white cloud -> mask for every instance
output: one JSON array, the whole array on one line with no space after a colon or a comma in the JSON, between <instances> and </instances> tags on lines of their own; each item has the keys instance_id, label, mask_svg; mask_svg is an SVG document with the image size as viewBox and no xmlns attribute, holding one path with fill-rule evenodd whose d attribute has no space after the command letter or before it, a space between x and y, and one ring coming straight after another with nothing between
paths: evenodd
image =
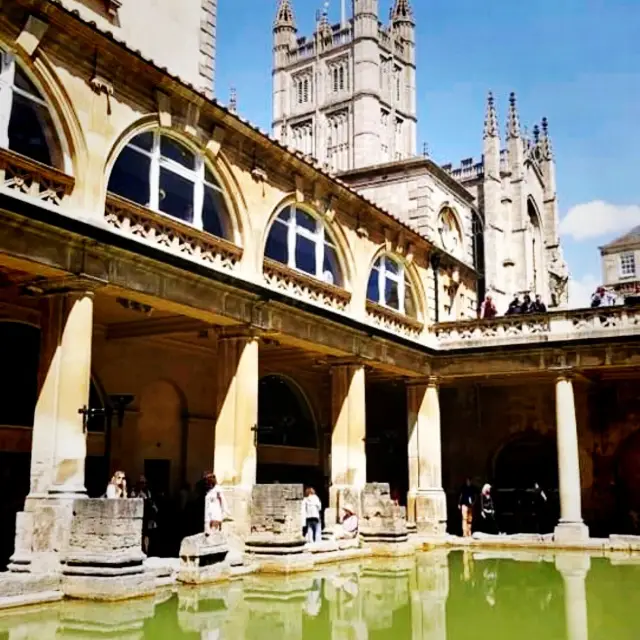
<instances>
[{"instance_id":1,"label":"white cloud","mask_svg":"<svg viewBox=\"0 0 640 640\"><path fill-rule=\"evenodd\" d=\"M568 284L569 290L569 308L575 309L578 308L585 308L590 306L591 295L601 283L600 280L591 274L586 274L579 278L575 278L571 277Z\"/></svg>"},{"instance_id":2,"label":"white cloud","mask_svg":"<svg viewBox=\"0 0 640 640\"><path fill-rule=\"evenodd\" d=\"M577 241L618 233L622 234L640 223L640 205L616 205L599 200L573 206L560 223L560 233L571 237Z\"/></svg>"}]
</instances>

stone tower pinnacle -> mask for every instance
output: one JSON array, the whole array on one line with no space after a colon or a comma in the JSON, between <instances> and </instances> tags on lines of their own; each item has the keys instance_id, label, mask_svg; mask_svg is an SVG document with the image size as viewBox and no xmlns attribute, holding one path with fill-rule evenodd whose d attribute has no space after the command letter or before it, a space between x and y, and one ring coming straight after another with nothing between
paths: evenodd
<instances>
[{"instance_id":1,"label":"stone tower pinnacle","mask_svg":"<svg viewBox=\"0 0 640 640\"><path fill-rule=\"evenodd\" d=\"M414 20L413 11L409 0L395 0L394 4L391 10L390 18L393 23L402 22L410 22L411 24L415 24Z\"/></svg>"},{"instance_id":2,"label":"stone tower pinnacle","mask_svg":"<svg viewBox=\"0 0 640 640\"><path fill-rule=\"evenodd\" d=\"M279 2L276 17L274 24L274 28L283 27L289 27L294 29L296 28L294 15L291 0L279 0Z\"/></svg>"},{"instance_id":3,"label":"stone tower pinnacle","mask_svg":"<svg viewBox=\"0 0 640 640\"><path fill-rule=\"evenodd\" d=\"M507 139L514 138L519 138L521 134L520 127L520 122L516 102L516 96L514 92L511 92L509 99L509 106L507 124Z\"/></svg>"},{"instance_id":4,"label":"stone tower pinnacle","mask_svg":"<svg viewBox=\"0 0 640 640\"><path fill-rule=\"evenodd\" d=\"M490 138L499 137L498 122L493 93L489 91L487 99L487 106L484 127L483 138Z\"/></svg>"},{"instance_id":5,"label":"stone tower pinnacle","mask_svg":"<svg viewBox=\"0 0 640 640\"><path fill-rule=\"evenodd\" d=\"M540 142L542 155L545 160L553 160L553 151L549 134L548 127L548 121L546 117L543 117L541 124L542 133L540 138Z\"/></svg>"}]
</instances>

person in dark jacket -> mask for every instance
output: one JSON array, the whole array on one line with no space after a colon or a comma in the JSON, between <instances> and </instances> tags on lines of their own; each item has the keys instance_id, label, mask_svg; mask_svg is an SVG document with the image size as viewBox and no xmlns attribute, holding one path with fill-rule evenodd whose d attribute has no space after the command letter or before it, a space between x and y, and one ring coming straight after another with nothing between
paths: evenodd
<instances>
[{"instance_id":1,"label":"person in dark jacket","mask_svg":"<svg viewBox=\"0 0 640 640\"><path fill-rule=\"evenodd\" d=\"M473 515L473 511L477 496L477 491L471 482L470 478L467 478L461 489L458 504L458 506L461 512L463 537L471 537L472 533Z\"/></svg>"},{"instance_id":2,"label":"person in dark jacket","mask_svg":"<svg viewBox=\"0 0 640 640\"><path fill-rule=\"evenodd\" d=\"M496 519L496 515L495 508L491 491L492 487L488 483L483 486L480 497L480 503L482 523L484 531L490 534L498 534L498 529Z\"/></svg>"},{"instance_id":3,"label":"person in dark jacket","mask_svg":"<svg viewBox=\"0 0 640 640\"><path fill-rule=\"evenodd\" d=\"M547 313L547 308L544 302L543 302L540 294L536 294L534 303L532 303L531 310L532 313Z\"/></svg>"},{"instance_id":4,"label":"person in dark jacket","mask_svg":"<svg viewBox=\"0 0 640 640\"><path fill-rule=\"evenodd\" d=\"M521 311L521 303L518 296L516 295L509 305L507 310L506 315L510 315L519 314Z\"/></svg>"}]
</instances>

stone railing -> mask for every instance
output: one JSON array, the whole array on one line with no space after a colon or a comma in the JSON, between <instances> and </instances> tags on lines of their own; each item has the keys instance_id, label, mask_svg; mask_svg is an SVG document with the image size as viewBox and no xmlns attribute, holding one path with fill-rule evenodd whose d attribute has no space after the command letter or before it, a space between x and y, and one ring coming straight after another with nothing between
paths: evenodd
<instances>
[{"instance_id":1,"label":"stone railing","mask_svg":"<svg viewBox=\"0 0 640 640\"><path fill-rule=\"evenodd\" d=\"M366 305L367 319L369 323L392 333L413 339L417 339L423 331L424 326L422 322L393 310L375 303L371 301L367 301Z\"/></svg>"},{"instance_id":2,"label":"stone railing","mask_svg":"<svg viewBox=\"0 0 640 640\"><path fill-rule=\"evenodd\" d=\"M30 197L36 200L56 206L61 206L63 202L72 192L75 182L74 178L56 169L6 149L0 149L0 189L7 192Z\"/></svg>"},{"instance_id":3,"label":"stone railing","mask_svg":"<svg viewBox=\"0 0 640 640\"><path fill-rule=\"evenodd\" d=\"M632 335L640 334L640 307L625 307L619 306L594 309L564 310L541 314L510 315L490 320L472 320L468 321L440 323L431 327L441 348L470 348L505 345L561 341L581 340L592 338Z\"/></svg>"},{"instance_id":4,"label":"stone railing","mask_svg":"<svg viewBox=\"0 0 640 640\"><path fill-rule=\"evenodd\" d=\"M310 302L339 311L345 311L351 299L350 292L317 279L302 272L290 268L276 261L265 258L263 272L266 283L272 288L304 301Z\"/></svg>"},{"instance_id":5,"label":"stone railing","mask_svg":"<svg viewBox=\"0 0 640 640\"><path fill-rule=\"evenodd\" d=\"M120 233L179 256L226 271L233 271L242 256L242 248L227 241L192 227L178 220L155 212L113 194L107 194L104 219L108 225Z\"/></svg>"}]
</instances>

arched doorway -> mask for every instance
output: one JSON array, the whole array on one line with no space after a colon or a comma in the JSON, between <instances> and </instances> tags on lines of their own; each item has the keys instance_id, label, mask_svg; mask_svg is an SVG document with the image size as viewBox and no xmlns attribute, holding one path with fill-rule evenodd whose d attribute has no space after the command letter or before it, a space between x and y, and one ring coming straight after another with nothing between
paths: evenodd
<instances>
[{"instance_id":1,"label":"arched doorway","mask_svg":"<svg viewBox=\"0 0 640 640\"><path fill-rule=\"evenodd\" d=\"M618 452L616 470L616 478L618 522L618 532L638 535L640 531L640 431L637 431L624 440L618 447Z\"/></svg>"},{"instance_id":2,"label":"arched doorway","mask_svg":"<svg viewBox=\"0 0 640 640\"><path fill-rule=\"evenodd\" d=\"M316 487L317 491L323 490L323 480L318 433L316 423L310 405L299 386L289 379L280 375L267 375L259 381L257 438L258 442L258 458L257 483L300 483Z\"/></svg>"},{"instance_id":3,"label":"arched doorway","mask_svg":"<svg viewBox=\"0 0 640 640\"><path fill-rule=\"evenodd\" d=\"M502 529L510 533L528 532L543 529L547 531L556 523L559 511L557 450L554 438L535 433L527 433L511 439L499 449L493 460L493 480L496 490L497 507L501 517ZM539 484L548 498L546 505L540 505L533 490L535 483Z\"/></svg>"}]
</instances>

